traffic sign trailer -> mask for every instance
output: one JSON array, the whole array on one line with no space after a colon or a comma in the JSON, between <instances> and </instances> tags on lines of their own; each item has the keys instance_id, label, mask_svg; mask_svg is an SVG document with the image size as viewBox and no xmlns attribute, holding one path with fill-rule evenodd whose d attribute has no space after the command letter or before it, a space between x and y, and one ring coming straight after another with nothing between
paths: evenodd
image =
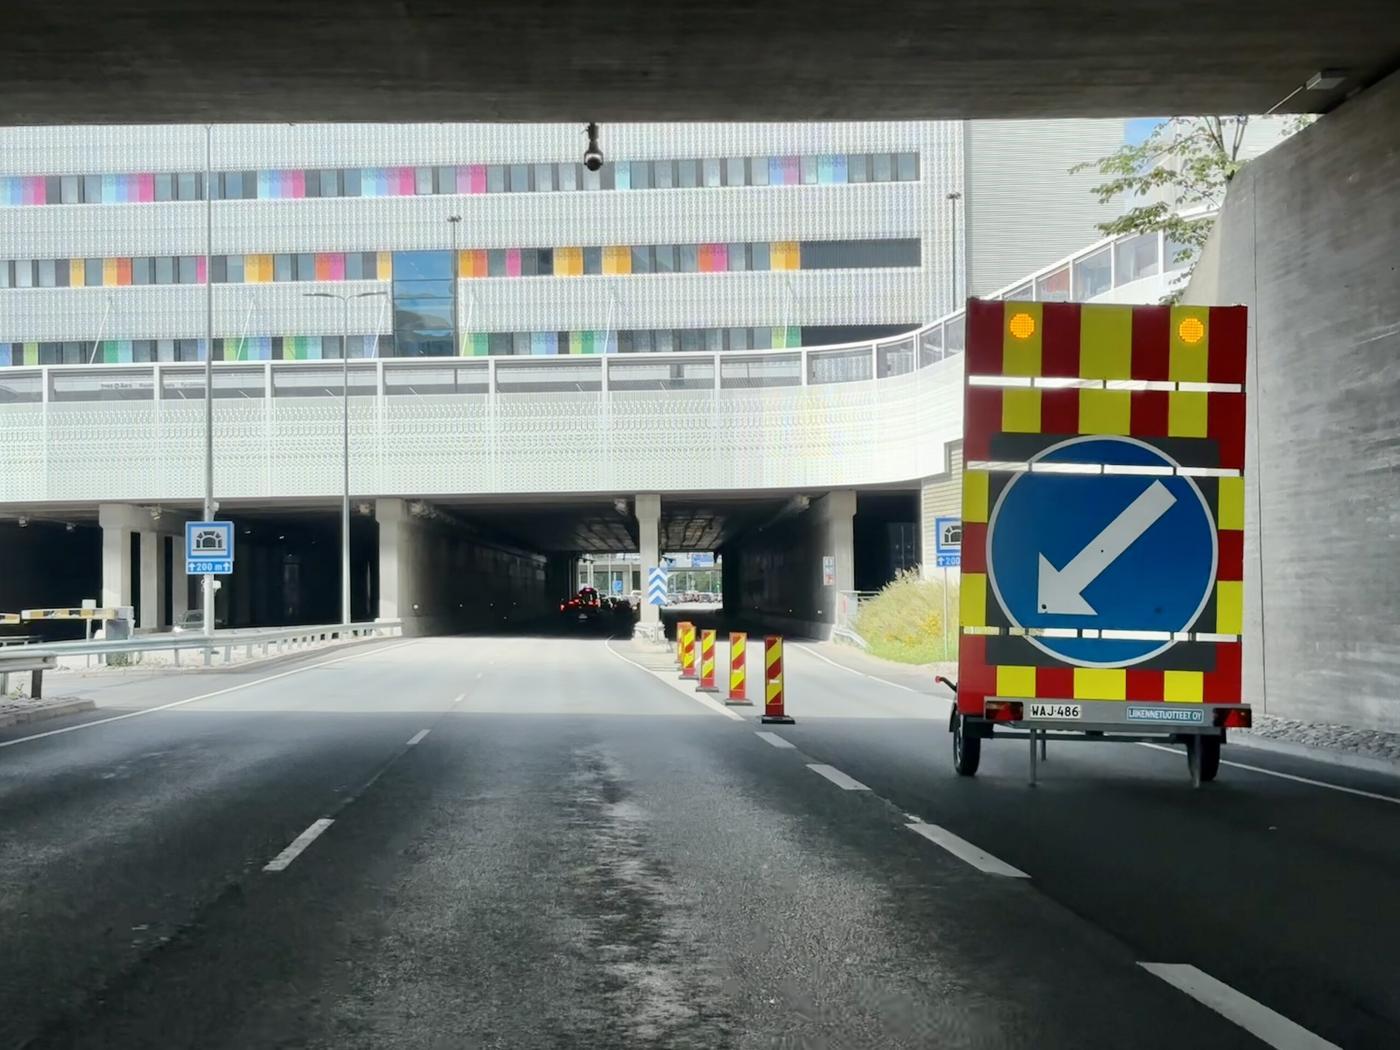
<instances>
[{"instance_id":1,"label":"traffic sign trailer","mask_svg":"<svg viewBox=\"0 0 1400 1050\"><path fill-rule=\"evenodd\" d=\"M958 699L950 718L956 769L965 776L976 773L983 739L1029 739L1031 784L1049 739L1183 743L1193 784L1214 779L1227 730L1251 725L1251 708L1240 701L1243 585L1245 310L1241 307L1142 307L969 300L967 315L963 494Z\"/></svg>"}]
</instances>

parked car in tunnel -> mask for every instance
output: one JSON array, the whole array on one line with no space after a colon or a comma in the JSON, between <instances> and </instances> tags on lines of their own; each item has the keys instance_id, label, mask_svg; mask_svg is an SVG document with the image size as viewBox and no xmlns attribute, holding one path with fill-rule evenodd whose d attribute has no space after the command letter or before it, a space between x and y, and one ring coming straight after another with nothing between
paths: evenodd
<instances>
[{"instance_id":1,"label":"parked car in tunnel","mask_svg":"<svg viewBox=\"0 0 1400 1050\"><path fill-rule=\"evenodd\" d=\"M585 623L600 620L605 616L605 610L597 590L589 585L579 589L573 597L564 600L560 605L561 618L566 622Z\"/></svg>"}]
</instances>

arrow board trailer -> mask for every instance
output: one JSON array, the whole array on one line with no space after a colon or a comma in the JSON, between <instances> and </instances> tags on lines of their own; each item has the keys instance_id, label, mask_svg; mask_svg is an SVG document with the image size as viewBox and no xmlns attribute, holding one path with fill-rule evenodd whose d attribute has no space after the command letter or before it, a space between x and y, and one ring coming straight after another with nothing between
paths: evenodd
<instances>
[{"instance_id":1,"label":"arrow board trailer","mask_svg":"<svg viewBox=\"0 0 1400 1050\"><path fill-rule=\"evenodd\" d=\"M983 741L1005 736L1029 740L1032 784L1049 739L1183 743L1193 784L1214 779L1228 729L1251 725L1251 708L1242 702L1245 308L973 301L968 302L965 364L964 459L957 703L950 719L957 772L975 775Z\"/></svg>"}]
</instances>

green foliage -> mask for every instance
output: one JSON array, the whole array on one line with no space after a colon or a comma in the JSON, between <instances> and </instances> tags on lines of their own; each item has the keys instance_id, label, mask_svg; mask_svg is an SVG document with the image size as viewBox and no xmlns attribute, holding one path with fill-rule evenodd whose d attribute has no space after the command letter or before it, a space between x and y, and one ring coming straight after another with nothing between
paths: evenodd
<instances>
[{"instance_id":1,"label":"green foliage","mask_svg":"<svg viewBox=\"0 0 1400 1050\"><path fill-rule=\"evenodd\" d=\"M915 570L902 573L875 596L862 602L853 627L869 645L872 654L895 661L922 664L954 659L958 595L957 585L950 586L947 605L950 620L949 645L945 651L943 627L944 595L941 581L923 581Z\"/></svg>"}]
</instances>

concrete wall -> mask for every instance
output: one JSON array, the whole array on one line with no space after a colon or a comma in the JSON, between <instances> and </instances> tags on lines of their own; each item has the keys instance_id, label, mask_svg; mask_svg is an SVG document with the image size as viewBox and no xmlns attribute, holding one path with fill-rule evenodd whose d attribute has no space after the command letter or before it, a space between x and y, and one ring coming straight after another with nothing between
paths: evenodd
<instances>
[{"instance_id":1,"label":"concrete wall","mask_svg":"<svg viewBox=\"0 0 1400 1050\"><path fill-rule=\"evenodd\" d=\"M1251 164L1232 184L1211 243L1186 292L1187 303L1247 303L1251 309L1247 478L1245 695L1273 714L1400 730L1400 377L1400 76L1395 74Z\"/></svg>"},{"instance_id":2,"label":"concrete wall","mask_svg":"<svg viewBox=\"0 0 1400 1050\"><path fill-rule=\"evenodd\" d=\"M406 636L494 629L536 621L554 609L558 596L547 589L569 573L562 562L550 574L545 556L488 541L449 519L439 516L413 515L406 500L377 500L375 513L379 524L379 619L402 619Z\"/></svg>"}]
</instances>

